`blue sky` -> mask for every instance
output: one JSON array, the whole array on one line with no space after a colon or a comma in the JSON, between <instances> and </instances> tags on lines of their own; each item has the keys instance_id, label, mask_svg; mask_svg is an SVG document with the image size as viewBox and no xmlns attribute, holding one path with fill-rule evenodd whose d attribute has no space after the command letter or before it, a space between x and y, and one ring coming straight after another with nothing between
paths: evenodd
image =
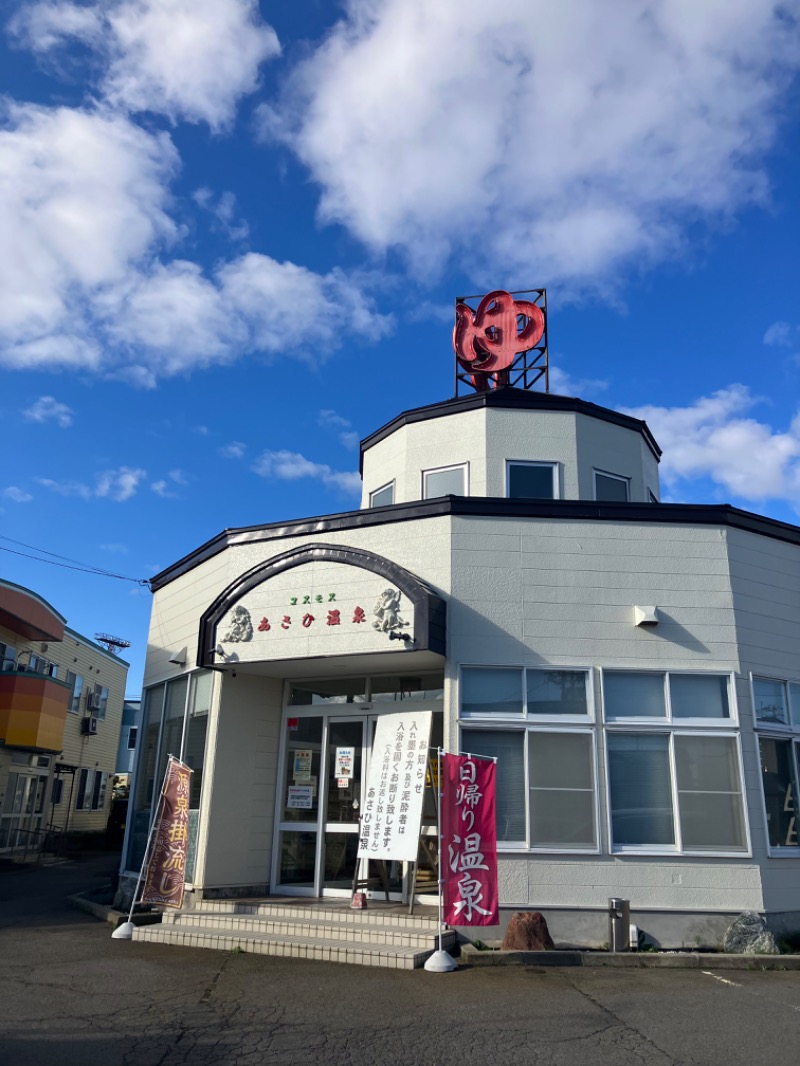
<instances>
[{"instance_id":1,"label":"blue sky","mask_svg":"<svg viewBox=\"0 0 800 1066\"><path fill-rule=\"evenodd\" d=\"M0 110L0 404L6 460L0 482L1 575L40 592L81 632L110 631L131 640L129 693L140 689L151 601L143 584L44 564L26 545L143 582L224 528L347 510L358 506L358 440L402 410L448 398L453 392L452 300L464 292L547 287L552 390L645 416L664 450L662 496L670 501L727 502L792 523L800 522L799 93L800 3L762 0L563 0L372 0L254 3L247 0L107 0L103 3L7 2L1 5Z\"/></svg>"}]
</instances>

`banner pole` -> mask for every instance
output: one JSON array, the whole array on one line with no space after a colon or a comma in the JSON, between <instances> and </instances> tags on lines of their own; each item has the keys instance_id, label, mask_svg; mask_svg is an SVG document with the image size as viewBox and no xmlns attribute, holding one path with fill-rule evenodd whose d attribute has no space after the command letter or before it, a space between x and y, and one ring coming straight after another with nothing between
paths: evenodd
<instances>
[{"instance_id":1,"label":"banner pole","mask_svg":"<svg viewBox=\"0 0 800 1066\"><path fill-rule=\"evenodd\" d=\"M442 747L437 747L437 772L438 786L436 790L437 794L437 827L439 843L439 877L438 881L439 893L439 925L438 938L439 948L424 962L424 969L429 972L452 972L457 969L457 963L443 948L444 904L443 896L444 888L443 865L444 864L442 830L442 804L443 792L442 759L443 751Z\"/></svg>"},{"instance_id":2,"label":"banner pole","mask_svg":"<svg viewBox=\"0 0 800 1066\"><path fill-rule=\"evenodd\" d=\"M143 860L140 866L127 921L119 925L112 933L112 938L119 939L132 939L134 926L132 920L138 894L144 872L148 864L154 830L160 818L164 799L163 787L162 787L154 815L151 819ZM168 758L167 769L165 773L165 780L169 769L169 760L173 758L170 754Z\"/></svg>"}]
</instances>

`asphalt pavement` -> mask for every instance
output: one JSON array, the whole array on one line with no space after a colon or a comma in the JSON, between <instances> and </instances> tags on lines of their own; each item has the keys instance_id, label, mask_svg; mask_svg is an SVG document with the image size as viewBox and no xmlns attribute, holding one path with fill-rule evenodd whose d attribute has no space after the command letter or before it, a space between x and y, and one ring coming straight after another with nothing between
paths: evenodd
<instances>
[{"instance_id":1,"label":"asphalt pavement","mask_svg":"<svg viewBox=\"0 0 800 1066\"><path fill-rule=\"evenodd\" d=\"M0 870L0 1063L5 1066L362 1066L387 1063L393 1066L637 1066L753 1066L796 1061L800 1044L800 971L611 970L504 967L465 969L452 974L384 970L111 940L111 926L68 907L65 897L84 889L99 889L113 878L116 856L96 855L50 867Z\"/></svg>"}]
</instances>

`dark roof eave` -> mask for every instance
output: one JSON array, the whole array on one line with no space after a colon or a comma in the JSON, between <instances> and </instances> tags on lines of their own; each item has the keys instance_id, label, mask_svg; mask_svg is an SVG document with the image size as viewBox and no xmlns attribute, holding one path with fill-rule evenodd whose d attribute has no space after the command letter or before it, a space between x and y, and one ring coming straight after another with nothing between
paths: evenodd
<instances>
[{"instance_id":1,"label":"dark roof eave","mask_svg":"<svg viewBox=\"0 0 800 1066\"><path fill-rule=\"evenodd\" d=\"M658 524L727 526L800 546L800 527L735 508L731 505L622 503L578 500L542 501L488 497L446 496L431 500L416 501L305 519L225 530L151 579L151 591L156 591L230 547L300 536L308 536L401 522L451 516L639 522Z\"/></svg>"},{"instance_id":2,"label":"dark roof eave","mask_svg":"<svg viewBox=\"0 0 800 1066\"><path fill-rule=\"evenodd\" d=\"M574 412L640 432L658 462L662 453L646 422L629 415L576 398L556 395L537 391L512 388L502 388L483 392L477 392L402 412L363 440L360 449L360 471L363 475L363 459L365 451L403 426L483 407L518 410Z\"/></svg>"}]
</instances>

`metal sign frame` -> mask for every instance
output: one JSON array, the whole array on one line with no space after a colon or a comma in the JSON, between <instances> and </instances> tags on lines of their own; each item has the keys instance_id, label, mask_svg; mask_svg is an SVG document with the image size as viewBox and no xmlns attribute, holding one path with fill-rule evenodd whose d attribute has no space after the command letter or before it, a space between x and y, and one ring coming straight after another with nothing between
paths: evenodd
<instances>
[{"instance_id":1,"label":"metal sign frame","mask_svg":"<svg viewBox=\"0 0 800 1066\"><path fill-rule=\"evenodd\" d=\"M508 291L511 297L521 296L541 310L544 318L544 330L538 343L529 350L518 353L509 367L497 373L484 374L487 389L509 387L533 390L544 377L544 392L549 393L548 331L546 289L536 289ZM457 355L454 355L455 370L454 397L466 394L467 390L459 386L468 386L468 391L485 391L477 387L473 379L478 372L471 373L460 365ZM479 303L487 294L475 294L455 298L455 305L466 305L474 315ZM473 300L478 302L473 306Z\"/></svg>"}]
</instances>

